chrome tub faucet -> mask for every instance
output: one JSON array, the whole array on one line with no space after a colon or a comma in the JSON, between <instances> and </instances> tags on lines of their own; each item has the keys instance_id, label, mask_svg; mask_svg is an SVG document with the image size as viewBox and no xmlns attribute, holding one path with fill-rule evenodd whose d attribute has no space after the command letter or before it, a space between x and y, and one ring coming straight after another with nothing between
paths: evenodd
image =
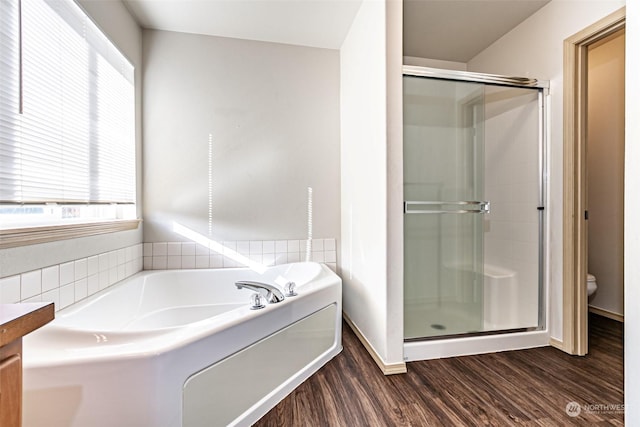
<instances>
[{"instance_id":1,"label":"chrome tub faucet","mask_svg":"<svg viewBox=\"0 0 640 427\"><path fill-rule=\"evenodd\" d=\"M260 282L252 281L237 281L235 284L238 289L248 289L258 293L264 297L270 303L277 303L283 301L285 297L282 291L278 287L268 284Z\"/></svg>"}]
</instances>

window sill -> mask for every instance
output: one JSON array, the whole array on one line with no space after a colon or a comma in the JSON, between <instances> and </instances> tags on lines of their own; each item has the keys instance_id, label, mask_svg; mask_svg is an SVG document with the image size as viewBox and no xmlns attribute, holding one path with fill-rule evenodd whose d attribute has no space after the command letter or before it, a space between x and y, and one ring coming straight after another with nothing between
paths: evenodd
<instances>
[{"instance_id":1,"label":"window sill","mask_svg":"<svg viewBox=\"0 0 640 427\"><path fill-rule=\"evenodd\" d=\"M139 218L132 220L117 220L76 224L41 226L10 229L0 230L0 249L44 243L117 232L137 229L141 221Z\"/></svg>"}]
</instances>

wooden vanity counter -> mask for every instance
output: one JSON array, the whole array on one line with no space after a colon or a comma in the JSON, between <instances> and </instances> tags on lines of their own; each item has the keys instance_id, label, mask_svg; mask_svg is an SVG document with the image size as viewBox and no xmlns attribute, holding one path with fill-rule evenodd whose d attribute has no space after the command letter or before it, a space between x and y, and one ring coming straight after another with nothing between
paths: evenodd
<instances>
[{"instance_id":1,"label":"wooden vanity counter","mask_svg":"<svg viewBox=\"0 0 640 427\"><path fill-rule=\"evenodd\" d=\"M21 427L22 415L22 337L46 324L55 318L54 303L22 303L18 304L0 304L0 427Z\"/></svg>"}]
</instances>

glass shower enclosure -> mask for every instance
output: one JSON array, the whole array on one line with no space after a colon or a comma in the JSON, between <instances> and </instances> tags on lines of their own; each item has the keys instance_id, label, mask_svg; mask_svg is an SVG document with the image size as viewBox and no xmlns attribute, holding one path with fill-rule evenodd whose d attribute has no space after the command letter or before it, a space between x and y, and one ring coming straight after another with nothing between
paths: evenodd
<instances>
[{"instance_id":1,"label":"glass shower enclosure","mask_svg":"<svg viewBox=\"0 0 640 427\"><path fill-rule=\"evenodd\" d=\"M471 73L449 73L418 67L406 67L403 79L404 121L404 335L406 341L536 329L543 326L542 257L544 150L542 89L535 80L502 78Z\"/></svg>"}]
</instances>

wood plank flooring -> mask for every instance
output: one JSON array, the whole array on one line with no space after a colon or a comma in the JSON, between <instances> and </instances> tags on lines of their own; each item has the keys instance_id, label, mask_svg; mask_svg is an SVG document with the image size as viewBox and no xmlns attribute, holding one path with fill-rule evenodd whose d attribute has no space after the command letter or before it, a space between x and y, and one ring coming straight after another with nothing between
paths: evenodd
<instances>
[{"instance_id":1,"label":"wood plank flooring","mask_svg":"<svg viewBox=\"0 0 640 427\"><path fill-rule=\"evenodd\" d=\"M624 412L603 405L619 405L623 403L623 327L620 323L595 315L590 315L590 353L584 357L570 356L551 347L408 363L408 374L388 376L382 374L348 326L343 324L343 352L327 364L256 423L256 427L285 426L349 426L385 427L395 426L623 426ZM572 418L565 410L570 402L578 402L580 413Z\"/></svg>"}]
</instances>

